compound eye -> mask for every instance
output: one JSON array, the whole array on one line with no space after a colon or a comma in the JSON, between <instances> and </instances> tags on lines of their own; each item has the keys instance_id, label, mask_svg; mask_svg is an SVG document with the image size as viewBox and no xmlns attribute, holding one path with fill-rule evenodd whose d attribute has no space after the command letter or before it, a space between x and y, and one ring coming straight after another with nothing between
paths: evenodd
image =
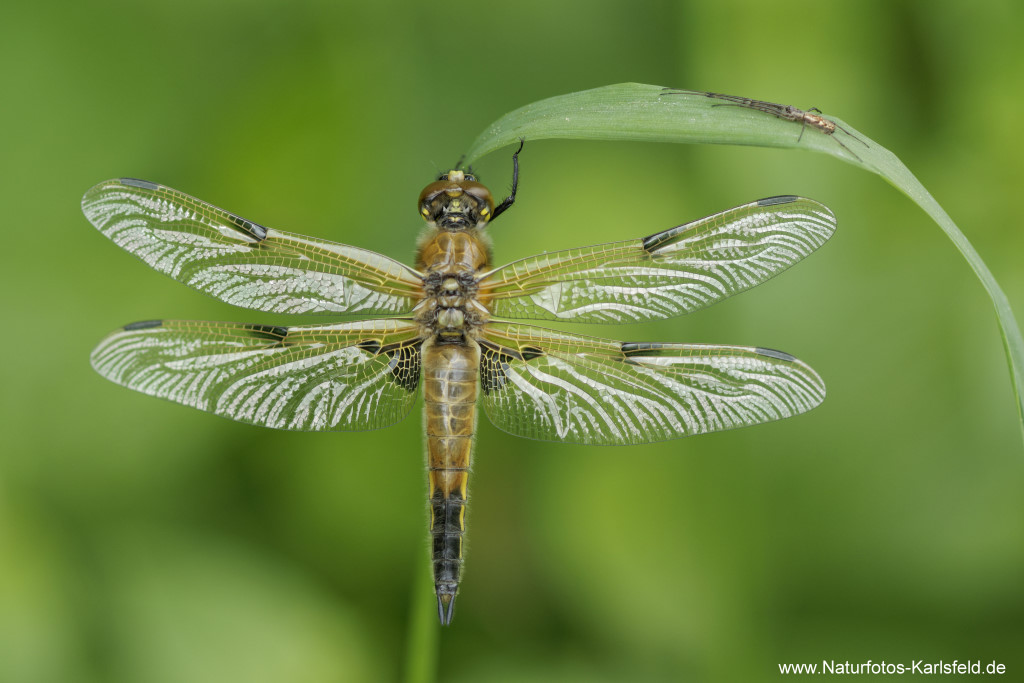
<instances>
[{"instance_id":1,"label":"compound eye","mask_svg":"<svg viewBox=\"0 0 1024 683\"><path fill-rule=\"evenodd\" d=\"M440 180L429 184L423 189L419 197L418 205L422 206L426 203L430 203L440 194L452 185L448 180Z\"/></svg>"},{"instance_id":2,"label":"compound eye","mask_svg":"<svg viewBox=\"0 0 1024 683\"><path fill-rule=\"evenodd\" d=\"M475 198L482 205L480 211L484 217L489 218L494 206L493 198L487 187L476 181L467 181L460 184L464 191L469 195Z\"/></svg>"},{"instance_id":3,"label":"compound eye","mask_svg":"<svg viewBox=\"0 0 1024 683\"><path fill-rule=\"evenodd\" d=\"M418 211L425 220L430 220L431 207L437 196L443 193L445 189L451 184L446 181L436 181L426 186L420 194L418 202Z\"/></svg>"}]
</instances>

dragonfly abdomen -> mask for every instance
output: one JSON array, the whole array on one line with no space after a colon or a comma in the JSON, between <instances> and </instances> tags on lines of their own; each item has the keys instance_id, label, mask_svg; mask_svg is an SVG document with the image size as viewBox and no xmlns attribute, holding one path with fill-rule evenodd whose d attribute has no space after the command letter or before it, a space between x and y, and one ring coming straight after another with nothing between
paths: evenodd
<instances>
[{"instance_id":1,"label":"dragonfly abdomen","mask_svg":"<svg viewBox=\"0 0 1024 683\"><path fill-rule=\"evenodd\" d=\"M476 425L476 413L480 352L475 342L443 343L435 339L423 344L423 359L425 414L429 487L430 525L433 567L439 614L442 624L450 623L462 567L462 541L465 530L465 511L468 479Z\"/></svg>"}]
</instances>

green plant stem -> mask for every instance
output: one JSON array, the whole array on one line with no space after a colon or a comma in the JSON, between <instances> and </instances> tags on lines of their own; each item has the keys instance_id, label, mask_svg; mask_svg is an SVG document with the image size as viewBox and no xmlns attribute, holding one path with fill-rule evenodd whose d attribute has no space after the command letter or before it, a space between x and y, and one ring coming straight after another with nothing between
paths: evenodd
<instances>
[{"instance_id":1,"label":"green plant stem","mask_svg":"<svg viewBox=\"0 0 1024 683\"><path fill-rule=\"evenodd\" d=\"M410 610L408 622L407 648L403 680L407 683L433 683L436 679L438 662L439 632L440 627L437 622L436 599L432 587L432 581L429 574L431 565L428 561L417 561L410 593Z\"/></svg>"}]
</instances>

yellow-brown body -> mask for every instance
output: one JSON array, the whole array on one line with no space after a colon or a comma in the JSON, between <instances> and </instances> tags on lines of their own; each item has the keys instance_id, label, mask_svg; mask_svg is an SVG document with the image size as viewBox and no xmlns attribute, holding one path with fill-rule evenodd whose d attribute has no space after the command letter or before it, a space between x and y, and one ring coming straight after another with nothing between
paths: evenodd
<instances>
[{"instance_id":1,"label":"yellow-brown body","mask_svg":"<svg viewBox=\"0 0 1024 683\"><path fill-rule=\"evenodd\" d=\"M476 402L478 386L480 350L474 341L466 344L441 343L431 340L424 343L423 354L424 388L432 559L435 587L440 602L446 609L457 592L462 562L462 540L465 530L465 512L468 477L476 428Z\"/></svg>"},{"instance_id":2,"label":"yellow-brown body","mask_svg":"<svg viewBox=\"0 0 1024 683\"><path fill-rule=\"evenodd\" d=\"M424 297L413 312L423 329L422 360L432 559L439 614L442 623L449 624L461 574L467 486L476 428L476 409L480 370L480 348L475 339L477 330L488 320L488 310L477 297L477 282L490 265L490 247L482 232L494 208L488 192L455 170L426 189L420 199L421 212L428 221L428 230L422 239L417 256L417 267L424 276Z\"/></svg>"}]
</instances>

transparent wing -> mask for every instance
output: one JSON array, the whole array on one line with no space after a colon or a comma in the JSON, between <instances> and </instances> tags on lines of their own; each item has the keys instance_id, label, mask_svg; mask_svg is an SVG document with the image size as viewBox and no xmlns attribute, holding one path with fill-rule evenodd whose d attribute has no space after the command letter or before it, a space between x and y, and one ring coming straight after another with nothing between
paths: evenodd
<instances>
[{"instance_id":1,"label":"transparent wing","mask_svg":"<svg viewBox=\"0 0 1024 683\"><path fill-rule=\"evenodd\" d=\"M827 241L835 229L835 218L828 208L810 199L786 196L764 199L643 238L550 253L517 261L495 270L481 281L480 295L495 316L528 319L623 323L666 318L694 311L766 281L801 260Z\"/></svg>"},{"instance_id":2,"label":"transparent wing","mask_svg":"<svg viewBox=\"0 0 1024 683\"><path fill-rule=\"evenodd\" d=\"M786 353L760 348L710 345L627 343L568 334L524 325L491 322L481 343L482 403L490 420L500 429L521 437L595 445L641 444L762 423L796 415L817 406L825 397L824 383L810 367Z\"/></svg>"},{"instance_id":3,"label":"transparent wing","mask_svg":"<svg viewBox=\"0 0 1024 683\"><path fill-rule=\"evenodd\" d=\"M325 326L280 327L268 325L186 321L153 321L131 324L105 338L91 354L92 365L101 375L123 386L242 422L287 430L370 430L385 427L405 418L415 400L420 372L420 340L415 322L398 320L372 320Z\"/></svg>"},{"instance_id":4,"label":"transparent wing","mask_svg":"<svg viewBox=\"0 0 1024 683\"><path fill-rule=\"evenodd\" d=\"M185 284L234 305L267 312L395 315L408 312L417 299L422 280L417 273L399 262L367 250L269 229L168 187L130 178L104 182L87 191L81 204L85 215L104 235L157 270Z\"/></svg>"}]
</instances>

